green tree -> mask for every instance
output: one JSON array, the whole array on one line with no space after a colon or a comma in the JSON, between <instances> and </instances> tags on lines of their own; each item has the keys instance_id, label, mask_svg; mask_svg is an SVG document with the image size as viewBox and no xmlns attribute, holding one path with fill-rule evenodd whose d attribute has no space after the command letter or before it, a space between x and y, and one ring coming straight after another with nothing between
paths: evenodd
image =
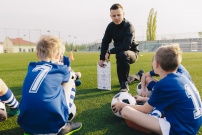
<instances>
[{"instance_id":1,"label":"green tree","mask_svg":"<svg viewBox=\"0 0 202 135\"><path fill-rule=\"evenodd\" d=\"M147 41L157 40L156 39L156 29L157 25L156 27L157 15L157 11L155 12L153 8L152 8L149 13L148 19L147 22Z\"/></svg>"},{"instance_id":2,"label":"green tree","mask_svg":"<svg viewBox=\"0 0 202 135\"><path fill-rule=\"evenodd\" d=\"M69 46L67 42L66 41L65 46L66 50L64 51L68 51Z\"/></svg>"}]
</instances>

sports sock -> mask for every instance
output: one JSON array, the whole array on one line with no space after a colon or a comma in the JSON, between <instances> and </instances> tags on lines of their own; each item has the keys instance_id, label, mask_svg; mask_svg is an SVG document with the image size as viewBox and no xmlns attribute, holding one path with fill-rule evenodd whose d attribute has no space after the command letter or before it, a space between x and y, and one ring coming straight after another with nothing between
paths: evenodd
<instances>
[{"instance_id":1,"label":"sports sock","mask_svg":"<svg viewBox=\"0 0 202 135\"><path fill-rule=\"evenodd\" d=\"M71 109L73 102L74 104L75 93L76 95L76 90L77 89L73 88L71 90L70 99L69 106Z\"/></svg>"},{"instance_id":2,"label":"sports sock","mask_svg":"<svg viewBox=\"0 0 202 135\"><path fill-rule=\"evenodd\" d=\"M6 104L12 109L20 108L19 107L19 103L16 99L11 90L8 88L8 91L2 96L0 96L0 100Z\"/></svg>"}]
</instances>

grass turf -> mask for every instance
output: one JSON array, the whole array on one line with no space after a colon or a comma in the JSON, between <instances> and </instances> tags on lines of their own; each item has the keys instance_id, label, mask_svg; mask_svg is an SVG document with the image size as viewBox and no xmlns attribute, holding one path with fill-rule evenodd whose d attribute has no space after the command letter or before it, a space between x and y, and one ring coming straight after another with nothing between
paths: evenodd
<instances>
[{"instance_id":1,"label":"grass turf","mask_svg":"<svg viewBox=\"0 0 202 135\"><path fill-rule=\"evenodd\" d=\"M139 132L132 129L128 127L123 119L117 117L112 113L110 105L113 96L119 91L119 87L116 72L116 67L115 56L111 55L111 77L112 91L100 90L97 89L97 63L99 59L99 52L73 52L75 60L71 62L72 69L75 71L80 71L82 74L81 80L83 84L77 87L77 91L75 99L75 103L77 107L77 113L73 121L79 121L83 123L83 127L80 131L75 133L75 135L120 135L124 134L131 135L144 135L144 133ZM15 54L0 54L0 78L3 79L13 92L19 102L21 98L21 89L23 82L25 76L27 71L27 67L30 61L39 61L34 53L19 53ZM200 96L202 93L202 83L200 82L202 79L202 63L201 61L202 57L202 53L198 52L187 52L183 54L183 59L182 63L190 73L194 82L200 93ZM22 135L23 131L16 122L17 116L10 117L4 122L0 122L0 135ZM131 65L131 69L130 74L136 73L141 69L147 72L151 70L151 60L154 53L152 52L148 52L142 53L141 51L138 61L134 64ZM132 95L136 94L136 85L139 83L137 82L130 85L130 91L129 91ZM197 135L202 135L202 128L201 128ZM69 57L69 51L65 54ZM9 111L8 107L6 111Z\"/></svg>"}]
</instances>

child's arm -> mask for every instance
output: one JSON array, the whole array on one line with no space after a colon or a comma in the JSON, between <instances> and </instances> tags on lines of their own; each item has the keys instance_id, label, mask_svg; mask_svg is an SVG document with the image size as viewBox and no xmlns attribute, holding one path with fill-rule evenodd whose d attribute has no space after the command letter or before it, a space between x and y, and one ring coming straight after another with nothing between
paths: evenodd
<instances>
[{"instance_id":1,"label":"child's arm","mask_svg":"<svg viewBox=\"0 0 202 135\"><path fill-rule=\"evenodd\" d=\"M147 97L145 97L137 95L135 96L134 96L137 101L147 102L149 98Z\"/></svg>"},{"instance_id":2,"label":"child's arm","mask_svg":"<svg viewBox=\"0 0 202 135\"><path fill-rule=\"evenodd\" d=\"M112 110L116 113L117 112L121 112L121 111L125 106L129 106L135 109L144 113L150 113L148 112L152 111L153 107L148 104L147 102L143 105L131 105L123 102L118 99L118 103L117 101L116 103L112 105Z\"/></svg>"}]
</instances>

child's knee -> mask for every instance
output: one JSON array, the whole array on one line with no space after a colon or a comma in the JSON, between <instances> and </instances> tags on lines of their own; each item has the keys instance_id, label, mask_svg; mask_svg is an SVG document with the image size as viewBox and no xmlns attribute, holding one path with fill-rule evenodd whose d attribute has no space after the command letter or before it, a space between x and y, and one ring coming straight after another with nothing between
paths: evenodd
<instances>
[{"instance_id":1,"label":"child's knee","mask_svg":"<svg viewBox=\"0 0 202 135\"><path fill-rule=\"evenodd\" d=\"M128 108L130 107L126 106L122 109L121 114L124 119L126 119L128 115Z\"/></svg>"},{"instance_id":2,"label":"child's knee","mask_svg":"<svg viewBox=\"0 0 202 135\"><path fill-rule=\"evenodd\" d=\"M75 72L76 75L78 79L81 78L81 72Z\"/></svg>"},{"instance_id":3,"label":"child's knee","mask_svg":"<svg viewBox=\"0 0 202 135\"><path fill-rule=\"evenodd\" d=\"M8 88L7 87L3 80L0 78L0 96L3 94L5 94Z\"/></svg>"}]
</instances>

